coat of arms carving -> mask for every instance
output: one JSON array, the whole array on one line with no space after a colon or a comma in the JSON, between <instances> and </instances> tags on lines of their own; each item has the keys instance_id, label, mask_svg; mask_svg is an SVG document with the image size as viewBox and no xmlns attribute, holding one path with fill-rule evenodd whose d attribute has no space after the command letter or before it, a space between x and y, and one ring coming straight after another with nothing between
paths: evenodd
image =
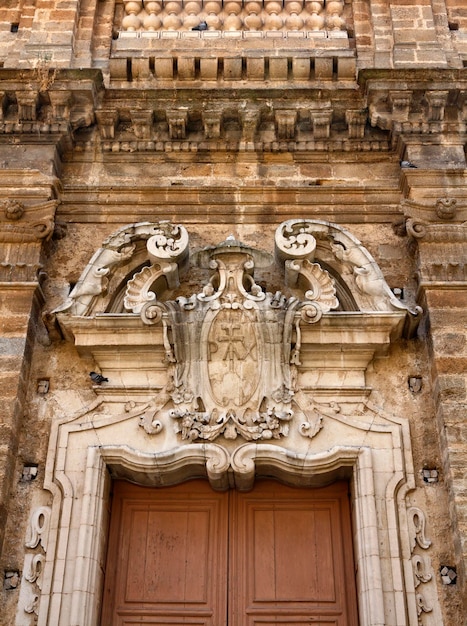
<instances>
[{"instance_id":1,"label":"coat of arms carving","mask_svg":"<svg viewBox=\"0 0 467 626\"><path fill-rule=\"evenodd\" d=\"M230 238L204 256L213 276L201 292L188 298L181 297L171 302L147 302L141 310L142 319L148 324L163 323L165 344L172 382L162 395L162 402L173 405L169 412L182 438L188 440L213 440L222 434L227 440L241 436L247 440L277 439L287 435L295 409L294 401L297 358L297 345L291 342L294 329L299 339L299 322L317 320L323 312L338 305L332 280L326 271L317 266L315 273L323 288L318 293L327 295L320 304L284 296L280 291L274 294L264 291L255 281L253 271L260 258L256 251Z\"/></svg>"}]
</instances>

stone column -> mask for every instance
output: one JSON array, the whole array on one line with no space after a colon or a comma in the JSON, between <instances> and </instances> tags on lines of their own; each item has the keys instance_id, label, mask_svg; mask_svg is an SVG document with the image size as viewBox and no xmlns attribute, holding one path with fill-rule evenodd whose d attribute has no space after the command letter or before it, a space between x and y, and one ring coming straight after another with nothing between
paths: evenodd
<instances>
[{"instance_id":1,"label":"stone column","mask_svg":"<svg viewBox=\"0 0 467 626\"><path fill-rule=\"evenodd\" d=\"M58 204L58 200L44 200L43 194L48 191L46 198L51 196L51 190L28 188L27 181L35 176L16 173L21 178L15 191L12 187L0 189L0 401L2 409L0 413L0 548L3 543L10 491L15 474L19 436L23 417L33 343L41 302L41 292L39 284L40 256L42 243L53 234L55 210ZM8 172L3 172L2 178L6 179ZM16 174L9 173L10 181Z\"/></svg>"}]
</instances>

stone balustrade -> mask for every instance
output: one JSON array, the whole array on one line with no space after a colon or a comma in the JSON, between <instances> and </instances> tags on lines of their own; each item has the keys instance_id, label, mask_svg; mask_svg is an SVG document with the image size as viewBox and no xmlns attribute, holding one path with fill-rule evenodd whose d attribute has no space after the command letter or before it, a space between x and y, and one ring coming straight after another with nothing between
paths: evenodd
<instances>
[{"instance_id":1,"label":"stone balustrade","mask_svg":"<svg viewBox=\"0 0 467 626\"><path fill-rule=\"evenodd\" d=\"M344 14L344 0L123 0L123 14L118 21L119 37L133 37L139 35L156 37L164 33L167 38L176 38L182 33L192 33L197 36L209 38L213 36L242 37L244 33L252 37L262 37L266 33L279 33L290 32L308 34L318 38L327 36L347 38L346 21Z\"/></svg>"}]
</instances>

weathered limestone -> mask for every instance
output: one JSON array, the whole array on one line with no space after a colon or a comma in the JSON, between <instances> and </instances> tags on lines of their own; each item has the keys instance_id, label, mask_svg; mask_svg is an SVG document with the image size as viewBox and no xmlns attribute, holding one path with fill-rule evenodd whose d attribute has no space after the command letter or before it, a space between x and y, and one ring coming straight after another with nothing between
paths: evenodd
<instances>
[{"instance_id":1,"label":"weathered limestone","mask_svg":"<svg viewBox=\"0 0 467 626\"><path fill-rule=\"evenodd\" d=\"M2 175L2 192L10 194L10 198L1 204L0 231L1 246L0 305L2 318L1 329L1 380L2 416L0 452L0 545L2 545L15 469L15 460L18 450L18 443L29 382L29 374L39 312L43 300L39 284L41 243L52 235L54 224L54 216L58 201L45 201L40 199L41 185L48 186L48 192L53 194L53 185L44 185L44 179L34 174L28 178L34 187L25 193L22 188L25 179L16 172L9 177ZM31 206L31 200L36 203Z\"/></svg>"},{"instance_id":2,"label":"weathered limestone","mask_svg":"<svg viewBox=\"0 0 467 626\"><path fill-rule=\"evenodd\" d=\"M0 626L98 626L113 479L126 479L155 489L201 476L215 489L255 489L255 480L268 477L300 487L315 488L341 478L349 484L360 623L364 626L449 626L463 623L466 613L467 508L465 483L467 326L466 269L467 15L463 0L242 1L88 0L4 0L0 9L0 239L0 541Z\"/></svg>"}]
</instances>

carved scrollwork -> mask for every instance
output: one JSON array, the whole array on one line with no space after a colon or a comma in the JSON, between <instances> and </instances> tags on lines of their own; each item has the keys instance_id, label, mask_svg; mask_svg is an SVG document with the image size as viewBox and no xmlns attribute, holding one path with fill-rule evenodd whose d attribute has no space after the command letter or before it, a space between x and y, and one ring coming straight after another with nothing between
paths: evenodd
<instances>
[{"instance_id":1,"label":"carved scrollwork","mask_svg":"<svg viewBox=\"0 0 467 626\"><path fill-rule=\"evenodd\" d=\"M165 309L162 304L155 302L155 294L153 298L141 306L140 312L141 318L144 323L148 325L154 325L158 324L161 320L164 313L165 313Z\"/></svg>"},{"instance_id":2,"label":"carved scrollwork","mask_svg":"<svg viewBox=\"0 0 467 626\"><path fill-rule=\"evenodd\" d=\"M419 626L423 625L422 619L421 618L424 613L431 613L433 610L433 608L427 604L425 599L422 594L418 593L416 596L417 608L418 620Z\"/></svg>"},{"instance_id":3,"label":"carved scrollwork","mask_svg":"<svg viewBox=\"0 0 467 626\"><path fill-rule=\"evenodd\" d=\"M34 554L27 564L25 561L24 577L28 582L32 583L36 583L40 589L42 584L41 580L43 568L45 561L45 556L42 554Z\"/></svg>"},{"instance_id":4,"label":"carved scrollwork","mask_svg":"<svg viewBox=\"0 0 467 626\"><path fill-rule=\"evenodd\" d=\"M409 526L411 533L411 546L412 552L417 544L421 549L426 550L431 546L431 541L426 536L426 521L425 516L422 510L416 507L410 507L408 511Z\"/></svg>"},{"instance_id":5,"label":"carved scrollwork","mask_svg":"<svg viewBox=\"0 0 467 626\"><path fill-rule=\"evenodd\" d=\"M416 239L420 239L426 236L426 224L422 221L410 218L406 220L406 230L408 235Z\"/></svg>"},{"instance_id":6,"label":"carved scrollwork","mask_svg":"<svg viewBox=\"0 0 467 626\"><path fill-rule=\"evenodd\" d=\"M414 554L411 559L414 573L415 587L418 587L422 583L426 583L432 580L433 576L430 570L431 564L430 560L426 557L422 555Z\"/></svg>"},{"instance_id":7,"label":"carved scrollwork","mask_svg":"<svg viewBox=\"0 0 467 626\"><path fill-rule=\"evenodd\" d=\"M322 424L323 417L316 412L314 420L310 420L305 422L302 422L299 426L299 431L302 436L310 438L314 438L320 431L323 427L323 422Z\"/></svg>"},{"instance_id":8,"label":"carved scrollwork","mask_svg":"<svg viewBox=\"0 0 467 626\"><path fill-rule=\"evenodd\" d=\"M158 227L153 235L147 240L147 249L151 260L156 263L160 261L179 261L187 256L189 239L186 229L180 225L174 225L164 221L159 223Z\"/></svg>"},{"instance_id":9,"label":"carved scrollwork","mask_svg":"<svg viewBox=\"0 0 467 626\"><path fill-rule=\"evenodd\" d=\"M430 548L431 542L426 535L426 519L422 510L418 507L412 506L407 511L408 519L412 567L414 580L414 586L417 590L416 597L416 602L418 621L418 626L423 626L424 622L423 615L433 612L433 608L428 602L426 598L432 599L433 575L431 565L431 560L427 554L420 553L420 550L426 551Z\"/></svg>"},{"instance_id":10,"label":"carved scrollwork","mask_svg":"<svg viewBox=\"0 0 467 626\"><path fill-rule=\"evenodd\" d=\"M24 611L28 614L33 614L37 615L38 613L39 601L39 595L37 594L33 594L30 599L29 601L24 608Z\"/></svg>"},{"instance_id":11,"label":"carved scrollwork","mask_svg":"<svg viewBox=\"0 0 467 626\"><path fill-rule=\"evenodd\" d=\"M166 404L169 399L168 395L163 389L154 399L154 400L139 406L137 406L135 402L131 401L125 406L125 410L133 416L139 416L139 426L143 428L147 434L156 435L163 431L164 426L156 416L159 410Z\"/></svg>"},{"instance_id":12,"label":"carved scrollwork","mask_svg":"<svg viewBox=\"0 0 467 626\"><path fill-rule=\"evenodd\" d=\"M23 580L20 591L20 604L25 613L29 615L38 615L40 596L39 592L42 588L42 581L43 569L45 562L45 554L47 550L49 528L50 524L51 508L47 506L40 506L33 511L30 516L25 547L31 550L35 550L35 553L26 553L24 561L23 574Z\"/></svg>"},{"instance_id":13,"label":"carved scrollwork","mask_svg":"<svg viewBox=\"0 0 467 626\"><path fill-rule=\"evenodd\" d=\"M124 308L138 314L144 305L148 302L155 300L156 294L149 290L151 286L155 281L159 277L160 273L156 267L152 266L145 266L142 270L136 273L130 281L128 281L124 299Z\"/></svg>"},{"instance_id":14,"label":"carved scrollwork","mask_svg":"<svg viewBox=\"0 0 467 626\"><path fill-rule=\"evenodd\" d=\"M97 297L106 295L110 280L117 268L129 261L135 252L137 242L142 240L147 242L148 255L153 265L137 272L127 284L124 302L125 309L139 313L144 304L156 298L149 289L163 277L165 285L172 289L179 285L179 274L189 254L187 230L182 226L163 221L158 223L139 223L119 230L104 241L102 247L94 254L71 293L66 303L54 311L82 316L90 314Z\"/></svg>"},{"instance_id":15,"label":"carved scrollwork","mask_svg":"<svg viewBox=\"0 0 467 626\"><path fill-rule=\"evenodd\" d=\"M47 543L51 511L50 507L42 506L34 510L30 517L28 531L28 537L25 543L26 547L34 549L40 544L41 544L45 552L47 549Z\"/></svg>"},{"instance_id":16,"label":"carved scrollwork","mask_svg":"<svg viewBox=\"0 0 467 626\"><path fill-rule=\"evenodd\" d=\"M311 225L305 220L290 220L285 222L277 229L275 237L276 251L276 256L281 260L288 258L292 258L296 260L303 259L313 260L316 247L316 239L312 233Z\"/></svg>"}]
</instances>

